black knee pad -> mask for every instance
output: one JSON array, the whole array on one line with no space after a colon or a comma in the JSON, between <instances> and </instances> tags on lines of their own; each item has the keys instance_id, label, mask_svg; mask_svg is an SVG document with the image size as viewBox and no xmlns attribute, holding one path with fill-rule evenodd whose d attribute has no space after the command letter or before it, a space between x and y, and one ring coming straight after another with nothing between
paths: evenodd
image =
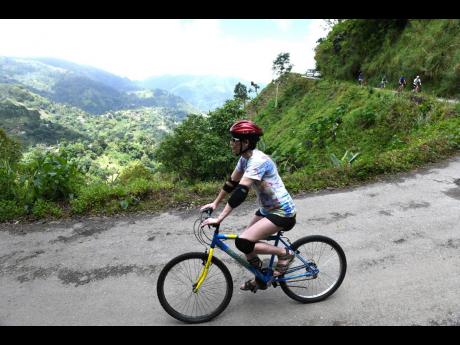
<instances>
[{"instance_id":1,"label":"black knee pad","mask_svg":"<svg viewBox=\"0 0 460 345\"><path fill-rule=\"evenodd\" d=\"M242 252L246 254L247 254L251 253L254 249L256 242L253 242L246 239L237 237L235 240L235 244L238 249Z\"/></svg>"}]
</instances>

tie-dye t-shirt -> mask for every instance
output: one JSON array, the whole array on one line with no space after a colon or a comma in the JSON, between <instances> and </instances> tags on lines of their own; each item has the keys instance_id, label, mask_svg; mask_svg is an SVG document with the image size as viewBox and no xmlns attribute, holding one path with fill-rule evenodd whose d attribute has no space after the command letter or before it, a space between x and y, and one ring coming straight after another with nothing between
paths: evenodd
<instances>
[{"instance_id":1,"label":"tie-dye t-shirt","mask_svg":"<svg viewBox=\"0 0 460 345\"><path fill-rule=\"evenodd\" d=\"M260 150L255 149L249 159L242 157L238 161L236 169L241 172L244 172L243 176L255 180L254 184L260 205L262 206L260 210L263 215L274 214L284 217L291 217L295 215L295 206L291 197L287 191L278 173L276 165L271 158Z\"/></svg>"}]
</instances>

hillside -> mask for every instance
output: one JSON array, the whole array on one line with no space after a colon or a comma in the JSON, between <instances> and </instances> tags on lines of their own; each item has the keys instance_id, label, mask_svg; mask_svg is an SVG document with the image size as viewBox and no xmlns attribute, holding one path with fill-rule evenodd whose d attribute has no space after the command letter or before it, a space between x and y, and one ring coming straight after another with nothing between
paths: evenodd
<instances>
[{"instance_id":1,"label":"hillside","mask_svg":"<svg viewBox=\"0 0 460 345\"><path fill-rule=\"evenodd\" d=\"M41 62L49 66L53 66L59 68L69 71L105 85L107 85L120 92L126 92L136 90L138 89L137 85L133 82L127 78L120 77L111 73L102 70L91 66L82 65L59 59L53 58L34 58L35 61Z\"/></svg>"},{"instance_id":2,"label":"hillside","mask_svg":"<svg viewBox=\"0 0 460 345\"><path fill-rule=\"evenodd\" d=\"M326 38L321 40L316 49L315 60L324 77L329 79L352 80L356 81L360 70L369 85L377 86L384 74L388 78L390 88L396 89L399 78L402 74L410 82L419 74L421 78L424 90L442 97L460 97L460 19L390 19L382 20L358 19L349 19L335 25Z\"/></svg>"},{"instance_id":3,"label":"hillside","mask_svg":"<svg viewBox=\"0 0 460 345\"><path fill-rule=\"evenodd\" d=\"M158 89L152 90L144 90L129 80L89 66L83 66L69 62L51 58L32 59L5 57L0 57L0 82L7 83L16 83L24 86L31 91L56 102L65 104L79 108L91 114L99 115L109 111L116 111L126 109L132 109L140 107L165 107L177 110L184 117L191 112L198 112L195 108L181 98L165 90Z\"/></svg>"},{"instance_id":4,"label":"hillside","mask_svg":"<svg viewBox=\"0 0 460 345\"><path fill-rule=\"evenodd\" d=\"M34 146L42 144L66 147L73 153L73 159L79 162L89 171L93 171L101 176L112 171L117 171L123 166L134 160L142 160L145 166L154 167L153 156L154 149L164 136L182 121L186 113L177 112L174 108L146 107L108 112L98 116L92 115L78 108L55 102L31 92L24 86L13 84L0 84L0 128L4 129L8 135L18 140L22 145L22 151L27 152Z\"/></svg>"},{"instance_id":5,"label":"hillside","mask_svg":"<svg viewBox=\"0 0 460 345\"><path fill-rule=\"evenodd\" d=\"M74 127L62 122L54 120L50 116L46 116L46 111L53 111L48 101L22 87L12 84L0 84L0 127L4 129L8 134L18 139L25 150L30 145L43 144L51 145L66 139L70 141L85 140L89 139L86 135Z\"/></svg>"},{"instance_id":6,"label":"hillside","mask_svg":"<svg viewBox=\"0 0 460 345\"><path fill-rule=\"evenodd\" d=\"M455 154L460 151L460 107L458 103L442 102L427 94L414 94L408 91L398 95L391 90L355 86L355 83L324 80L311 80L294 73L282 77L278 97L278 107L275 108L275 84L270 84L244 109L249 116L265 129L265 134L258 146L276 161L283 180L291 193L295 193L355 185L387 175L410 170ZM94 213L110 214L128 211L155 211L175 207L188 207L202 204L214 197L228 171L222 168L234 166L236 159L229 154L226 134L230 123L244 114L239 101L229 101L206 117L196 115L188 117L171 131L165 132L167 140L162 140L158 151L156 141L144 135L150 132L139 130L153 123L140 121L140 115L133 112L112 113L97 117L80 115L72 118L80 133L90 133L91 140L83 143L65 144L67 154L83 168L85 182L72 178L76 186L71 200L32 201L13 199L3 201L4 212L0 214L0 221L27 215L23 203L27 203L32 217L38 217ZM15 189L23 190L24 186L18 185L8 195L16 194ZM58 113L49 112L47 116L58 119ZM213 178L219 172L219 179Z\"/></svg>"},{"instance_id":7,"label":"hillside","mask_svg":"<svg viewBox=\"0 0 460 345\"><path fill-rule=\"evenodd\" d=\"M405 171L449 155L460 149L460 105L447 102L441 102L427 94L414 94L410 92L397 94L390 90L356 86L354 83L324 80L309 80L297 74L286 75L281 85L278 100L278 108L274 107L274 85L270 84L259 95L257 113L254 100L248 108L249 116L265 129L262 147L276 160L290 187L295 190L308 190L329 187L339 187L384 174ZM354 154L359 154L355 159L351 160Z\"/></svg>"}]
</instances>

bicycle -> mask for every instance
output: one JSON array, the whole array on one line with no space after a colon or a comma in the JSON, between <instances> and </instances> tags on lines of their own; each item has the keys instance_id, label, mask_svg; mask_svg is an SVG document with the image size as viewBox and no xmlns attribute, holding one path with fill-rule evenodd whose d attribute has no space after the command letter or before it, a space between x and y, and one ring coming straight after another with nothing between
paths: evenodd
<instances>
[{"instance_id":1,"label":"bicycle","mask_svg":"<svg viewBox=\"0 0 460 345\"><path fill-rule=\"evenodd\" d=\"M404 83L400 83L398 89L397 88L397 93L401 93L403 91L406 84Z\"/></svg>"},{"instance_id":2,"label":"bicycle","mask_svg":"<svg viewBox=\"0 0 460 345\"><path fill-rule=\"evenodd\" d=\"M238 234L219 234L219 226L213 226L215 230L211 238L199 224L213 213L211 209L201 211L201 216L195 222L193 228L196 239L207 248L204 252L191 252L180 255L169 261L160 272L157 283L157 294L161 305L166 312L175 319L188 323L199 323L208 322L223 312L229 304L233 293L233 280L230 272L225 264L213 254L216 247L225 252L238 263L255 275L257 285L252 291L265 290L271 285L275 288L279 285L287 296L301 303L312 303L321 301L332 295L339 287L343 281L346 273L347 263L343 249L333 239L320 235L313 235L302 237L293 243L280 231L275 235L269 236L265 241L274 241L276 246L281 243L295 253L295 258L291 263L287 271L282 276L273 276L275 255L271 255L268 266L261 269L251 266L244 256L238 254L229 247L224 241L237 239ZM326 261L323 260L327 254Z\"/></svg>"}]
</instances>

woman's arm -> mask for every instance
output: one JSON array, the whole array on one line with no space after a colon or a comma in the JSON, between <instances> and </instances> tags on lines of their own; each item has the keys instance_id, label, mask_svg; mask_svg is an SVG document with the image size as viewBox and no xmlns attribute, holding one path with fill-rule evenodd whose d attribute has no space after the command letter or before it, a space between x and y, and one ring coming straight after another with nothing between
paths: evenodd
<instances>
[{"instance_id":1,"label":"woman's arm","mask_svg":"<svg viewBox=\"0 0 460 345\"><path fill-rule=\"evenodd\" d=\"M209 225L216 225L221 223L232 211L237 206L242 202L243 202L246 197L250 187L255 180L249 178L243 177L239 182L239 187L236 188L231 197L222 211L217 218L209 218L204 221L200 226ZM219 195L223 192L221 191ZM234 207L230 206L233 205Z\"/></svg>"},{"instance_id":2,"label":"woman's arm","mask_svg":"<svg viewBox=\"0 0 460 345\"><path fill-rule=\"evenodd\" d=\"M211 208L215 210L228 193L223 189L221 189L218 195L214 201L201 207L200 211L202 211L207 208ZM230 179L235 183L239 183L244 173L236 169L232 172Z\"/></svg>"}]
</instances>

